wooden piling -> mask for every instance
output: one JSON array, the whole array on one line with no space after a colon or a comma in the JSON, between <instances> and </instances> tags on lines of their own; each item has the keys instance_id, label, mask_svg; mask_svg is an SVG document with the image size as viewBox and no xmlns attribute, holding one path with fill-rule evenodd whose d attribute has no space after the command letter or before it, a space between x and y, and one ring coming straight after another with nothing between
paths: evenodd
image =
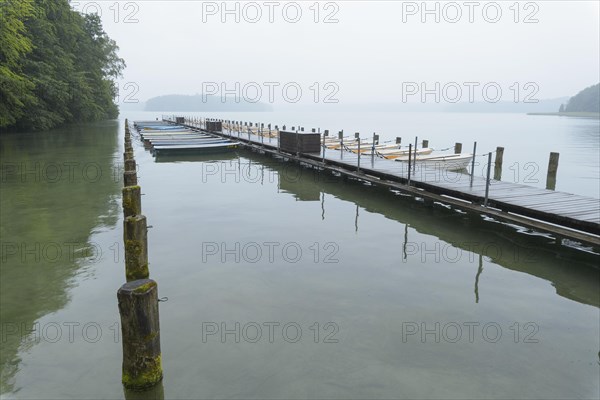
<instances>
[{"instance_id":1,"label":"wooden piling","mask_svg":"<svg viewBox=\"0 0 600 400\"><path fill-rule=\"evenodd\" d=\"M422 148L426 148L429 147L429 141L427 140L423 140L422 143Z\"/></svg>"},{"instance_id":2,"label":"wooden piling","mask_svg":"<svg viewBox=\"0 0 600 400\"><path fill-rule=\"evenodd\" d=\"M122 189L122 204L124 215L124 219L130 216L141 215L141 190L140 186L127 186Z\"/></svg>"},{"instance_id":3,"label":"wooden piling","mask_svg":"<svg viewBox=\"0 0 600 400\"><path fill-rule=\"evenodd\" d=\"M499 181L501 180L502 172L503 157L504 149L503 147L497 147L496 152L494 170L494 179Z\"/></svg>"},{"instance_id":4,"label":"wooden piling","mask_svg":"<svg viewBox=\"0 0 600 400\"><path fill-rule=\"evenodd\" d=\"M129 159L124 161L124 171L129 172L136 172L136 161L133 159Z\"/></svg>"},{"instance_id":5,"label":"wooden piling","mask_svg":"<svg viewBox=\"0 0 600 400\"><path fill-rule=\"evenodd\" d=\"M135 186L138 184L137 179L137 173L134 171L125 171L123 175L124 175L124 185L125 187L130 186Z\"/></svg>"},{"instance_id":6,"label":"wooden piling","mask_svg":"<svg viewBox=\"0 0 600 400\"><path fill-rule=\"evenodd\" d=\"M124 221L125 264L126 274L126 278L127 282L139 279L145 279L149 277L147 241L147 224L146 217L142 215L136 215L132 216L128 216Z\"/></svg>"},{"instance_id":7,"label":"wooden piling","mask_svg":"<svg viewBox=\"0 0 600 400\"><path fill-rule=\"evenodd\" d=\"M454 153L456 154L460 154L462 151L462 143L455 143L454 149Z\"/></svg>"},{"instance_id":8,"label":"wooden piling","mask_svg":"<svg viewBox=\"0 0 600 400\"><path fill-rule=\"evenodd\" d=\"M134 155L132 150L130 151L125 151L124 154L124 160L134 159Z\"/></svg>"},{"instance_id":9,"label":"wooden piling","mask_svg":"<svg viewBox=\"0 0 600 400\"><path fill-rule=\"evenodd\" d=\"M548 167L546 185L546 189L551 190L555 190L556 184L556 179L559 160L559 153L551 152L550 154Z\"/></svg>"},{"instance_id":10,"label":"wooden piling","mask_svg":"<svg viewBox=\"0 0 600 400\"><path fill-rule=\"evenodd\" d=\"M400 145L401 143L401 137L396 137L396 144Z\"/></svg>"},{"instance_id":11,"label":"wooden piling","mask_svg":"<svg viewBox=\"0 0 600 400\"><path fill-rule=\"evenodd\" d=\"M122 383L127 389L138 390L145 390L155 385L163 379L161 356L158 299L158 292L157 283L150 279L140 279L125 283L120 287L117 294L121 325L123 354L122 373Z\"/></svg>"}]
</instances>

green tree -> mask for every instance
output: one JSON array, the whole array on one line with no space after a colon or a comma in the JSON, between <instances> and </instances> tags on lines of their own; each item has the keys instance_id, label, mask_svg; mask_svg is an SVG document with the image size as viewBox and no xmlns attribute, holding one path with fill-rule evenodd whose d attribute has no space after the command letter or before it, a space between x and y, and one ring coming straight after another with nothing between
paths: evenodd
<instances>
[{"instance_id":1,"label":"green tree","mask_svg":"<svg viewBox=\"0 0 600 400\"><path fill-rule=\"evenodd\" d=\"M567 105L564 110L567 112L600 112L600 84L596 84L585 89L581 91L576 95L569 100Z\"/></svg>"},{"instance_id":2,"label":"green tree","mask_svg":"<svg viewBox=\"0 0 600 400\"><path fill-rule=\"evenodd\" d=\"M32 90L34 86L30 79L22 73L22 60L32 49L31 39L26 35L25 21L33 15L33 5L27 1L0 1L0 128L15 124L22 116L25 102L33 101Z\"/></svg>"},{"instance_id":3,"label":"green tree","mask_svg":"<svg viewBox=\"0 0 600 400\"><path fill-rule=\"evenodd\" d=\"M2 31L2 48L4 54L5 40L8 44L6 52L8 56L2 55L2 68L0 72L3 100L0 109L0 128L14 128L24 130L44 130L66 123L116 118L119 110L114 102L115 92L114 79L120 76L125 66L124 61L117 56L118 46L102 29L101 20L97 14L82 15L72 10L67 0L8 0L3 7L2 18L8 25L6 36ZM10 80L23 83L18 88L16 84L9 85Z\"/></svg>"}]
</instances>

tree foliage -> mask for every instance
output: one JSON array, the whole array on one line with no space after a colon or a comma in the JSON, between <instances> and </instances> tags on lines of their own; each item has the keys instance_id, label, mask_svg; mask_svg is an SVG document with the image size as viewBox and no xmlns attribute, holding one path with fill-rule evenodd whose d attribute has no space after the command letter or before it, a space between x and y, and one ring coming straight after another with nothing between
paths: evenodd
<instances>
[{"instance_id":1,"label":"tree foliage","mask_svg":"<svg viewBox=\"0 0 600 400\"><path fill-rule=\"evenodd\" d=\"M575 96L570 99L565 108L565 112L600 112L600 84L596 84L585 89L580 92Z\"/></svg>"},{"instance_id":2,"label":"tree foliage","mask_svg":"<svg viewBox=\"0 0 600 400\"><path fill-rule=\"evenodd\" d=\"M90 121L114 118L119 114L114 100L116 89L112 81L120 75L126 63L117 56L118 46L103 30L99 16L95 14L83 15L71 9L68 0L6 0L0 3L0 128L23 130L45 130L65 123Z\"/></svg>"}]
</instances>

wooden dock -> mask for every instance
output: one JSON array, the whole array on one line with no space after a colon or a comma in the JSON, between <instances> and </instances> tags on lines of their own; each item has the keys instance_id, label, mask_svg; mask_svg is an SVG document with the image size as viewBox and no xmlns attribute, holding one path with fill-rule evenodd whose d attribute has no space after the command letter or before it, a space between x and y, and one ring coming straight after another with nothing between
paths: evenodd
<instances>
[{"instance_id":1,"label":"wooden dock","mask_svg":"<svg viewBox=\"0 0 600 400\"><path fill-rule=\"evenodd\" d=\"M321 148L321 153L288 154L279 150L276 136L271 138L256 134L256 129L244 132L229 130L230 126L227 121L223 121L223 132L209 132L234 139L246 146L277 157L282 157L302 164L367 181L373 184L387 187L409 193L428 201L436 201L454 205L458 208L482 213L501 220L508 221L537 230L547 231L560 236L596 246L600 246L600 199L490 179L487 207L483 207L488 179L463 173L432 168L418 167L410 172L410 178L407 164L368 155L358 155L351 152ZM207 132L204 121L195 119L184 119L164 116L163 121L184 126L196 130Z\"/></svg>"}]
</instances>

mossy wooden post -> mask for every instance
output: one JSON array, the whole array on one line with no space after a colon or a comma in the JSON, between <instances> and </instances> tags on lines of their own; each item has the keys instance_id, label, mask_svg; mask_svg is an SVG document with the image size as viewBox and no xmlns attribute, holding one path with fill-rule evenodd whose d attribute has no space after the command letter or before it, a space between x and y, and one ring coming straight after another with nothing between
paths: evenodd
<instances>
[{"instance_id":1,"label":"mossy wooden post","mask_svg":"<svg viewBox=\"0 0 600 400\"><path fill-rule=\"evenodd\" d=\"M140 186L127 186L122 189L122 203L124 215L124 218L131 216L141 215L141 190Z\"/></svg>"},{"instance_id":2,"label":"mossy wooden post","mask_svg":"<svg viewBox=\"0 0 600 400\"><path fill-rule=\"evenodd\" d=\"M123 348L122 383L126 388L138 391L148 389L161 381L163 376L161 359L158 299L158 292L157 283L150 279L141 279L125 283L117 292L118 304L120 316Z\"/></svg>"},{"instance_id":3,"label":"mossy wooden post","mask_svg":"<svg viewBox=\"0 0 600 400\"><path fill-rule=\"evenodd\" d=\"M147 221L145 216L141 215L127 216L124 221L124 236L126 281L131 281L139 279L145 279L149 277L147 241Z\"/></svg>"},{"instance_id":4,"label":"mossy wooden post","mask_svg":"<svg viewBox=\"0 0 600 400\"><path fill-rule=\"evenodd\" d=\"M130 186L135 186L138 184L137 179L137 173L134 171L125 171L124 174L124 185L125 187Z\"/></svg>"},{"instance_id":5,"label":"mossy wooden post","mask_svg":"<svg viewBox=\"0 0 600 400\"><path fill-rule=\"evenodd\" d=\"M502 171L503 158L504 148L502 147L497 147L496 152L495 162L494 169L494 180L495 180L501 181Z\"/></svg>"},{"instance_id":6,"label":"mossy wooden post","mask_svg":"<svg viewBox=\"0 0 600 400\"><path fill-rule=\"evenodd\" d=\"M136 172L136 162L134 159L124 160L124 171L127 172Z\"/></svg>"},{"instance_id":7,"label":"mossy wooden post","mask_svg":"<svg viewBox=\"0 0 600 400\"><path fill-rule=\"evenodd\" d=\"M551 152L550 154L548 167L546 185L546 189L551 190L555 190L556 184L556 180L559 158L559 153Z\"/></svg>"},{"instance_id":8,"label":"mossy wooden post","mask_svg":"<svg viewBox=\"0 0 600 400\"><path fill-rule=\"evenodd\" d=\"M455 143L454 149L454 153L456 154L460 154L462 151L462 143Z\"/></svg>"},{"instance_id":9,"label":"mossy wooden post","mask_svg":"<svg viewBox=\"0 0 600 400\"><path fill-rule=\"evenodd\" d=\"M128 151L125 151L124 154L124 160L134 159L134 155L132 150Z\"/></svg>"}]
</instances>

